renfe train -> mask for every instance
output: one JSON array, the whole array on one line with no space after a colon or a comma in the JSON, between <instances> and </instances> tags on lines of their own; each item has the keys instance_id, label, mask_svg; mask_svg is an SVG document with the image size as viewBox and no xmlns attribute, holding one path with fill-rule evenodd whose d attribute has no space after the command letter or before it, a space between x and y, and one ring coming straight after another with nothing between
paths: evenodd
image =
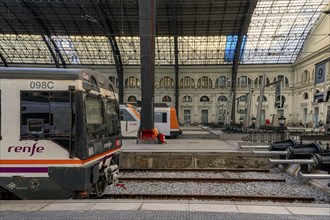
<instances>
[{"instance_id":1,"label":"renfe train","mask_svg":"<svg viewBox=\"0 0 330 220\"><path fill-rule=\"evenodd\" d=\"M3 197L9 194L22 199L50 199L85 198L92 194L102 195L107 185L116 185L118 181L118 160L122 142L119 115L119 108L113 88L109 80L99 73L91 70L39 68L0 68L0 173L0 190Z\"/></svg>"},{"instance_id":2,"label":"renfe train","mask_svg":"<svg viewBox=\"0 0 330 220\"><path fill-rule=\"evenodd\" d=\"M179 124L176 115L176 111L174 107L167 106L158 104L160 103L155 103L154 114L154 127L158 129L159 132L164 134L167 138L175 138L181 134L183 134L179 127ZM134 106L130 104L121 104L120 107L120 112L121 130L123 137L136 137L140 126L140 108Z\"/></svg>"}]
</instances>

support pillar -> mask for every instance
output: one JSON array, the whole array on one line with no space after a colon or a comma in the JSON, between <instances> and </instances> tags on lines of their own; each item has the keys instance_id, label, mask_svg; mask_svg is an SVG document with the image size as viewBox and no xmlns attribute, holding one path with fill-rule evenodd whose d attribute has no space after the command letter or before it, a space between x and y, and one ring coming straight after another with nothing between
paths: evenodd
<instances>
[{"instance_id":1,"label":"support pillar","mask_svg":"<svg viewBox=\"0 0 330 220\"><path fill-rule=\"evenodd\" d=\"M142 98L141 119L137 142L139 144L154 144L158 142L157 137L154 131L154 90L155 68L155 29L156 7L156 0L139 0L139 25L140 39L141 79L141 94Z\"/></svg>"},{"instance_id":2,"label":"support pillar","mask_svg":"<svg viewBox=\"0 0 330 220\"><path fill-rule=\"evenodd\" d=\"M261 86L260 91L260 93L258 105L257 113L256 128L259 129L260 129L261 122L261 118L262 106L264 94L265 84L265 73L263 73L262 78Z\"/></svg>"}]
</instances>

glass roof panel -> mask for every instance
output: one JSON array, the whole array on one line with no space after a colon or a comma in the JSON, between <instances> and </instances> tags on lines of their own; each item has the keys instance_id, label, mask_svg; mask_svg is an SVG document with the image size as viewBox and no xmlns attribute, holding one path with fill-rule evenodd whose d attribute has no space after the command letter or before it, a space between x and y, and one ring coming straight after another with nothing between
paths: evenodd
<instances>
[{"instance_id":1,"label":"glass roof panel","mask_svg":"<svg viewBox=\"0 0 330 220\"><path fill-rule=\"evenodd\" d=\"M174 50L174 37L156 37L155 41L156 41L155 49L156 47L155 56L155 61L156 65L172 65L175 63Z\"/></svg>"},{"instance_id":2,"label":"glass roof panel","mask_svg":"<svg viewBox=\"0 0 330 220\"><path fill-rule=\"evenodd\" d=\"M200 64L224 64L225 51L227 38L226 36L195 36L197 37L189 36L178 36L179 58L179 65Z\"/></svg>"},{"instance_id":3,"label":"glass roof panel","mask_svg":"<svg viewBox=\"0 0 330 220\"><path fill-rule=\"evenodd\" d=\"M259 0L253 14L249 28L246 45L244 50L243 63L251 64L252 63L293 63L295 60L311 28L315 23L321 12L327 5L329 1L327 0L294 0L290 1L284 0Z\"/></svg>"},{"instance_id":4,"label":"glass roof panel","mask_svg":"<svg viewBox=\"0 0 330 220\"><path fill-rule=\"evenodd\" d=\"M55 63L44 41L40 35L20 35L4 34L0 34L0 51L8 63L29 63L33 64L35 63L48 64Z\"/></svg>"},{"instance_id":5,"label":"glass roof panel","mask_svg":"<svg viewBox=\"0 0 330 220\"><path fill-rule=\"evenodd\" d=\"M293 63L295 60L310 30L315 23L321 12L328 4L329 0L259 0L253 14L246 39L243 55L241 57L241 63L251 64L256 63ZM236 41L229 41L230 36L178 36L179 61L179 65L184 65L197 64L201 65L208 64L231 64L233 56L233 50ZM51 40L55 42L66 63L71 64L114 65L113 53L109 40L107 36L51 36ZM18 35L0 34L0 52L8 63L26 63L55 64L45 41L47 41L50 47L55 51L53 46L47 36L37 35ZM123 65L140 65L140 38L133 36L116 37L117 44L120 52ZM162 37L158 36L155 40L155 65L173 65L175 61L174 54L174 37L170 36Z\"/></svg>"},{"instance_id":6,"label":"glass roof panel","mask_svg":"<svg viewBox=\"0 0 330 220\"><path fill-rule=\"evenodd\" d=\"M65 57L65 61L69 64L114 64L113 58L112 51L109 42L108 38L105 36L51 36L57 44L62 54Z\"/></svg>"},{"instance_id":7,"label":"glass roof panel","mask_svg":"<svg viewBox=\"0 0 330 220\"><path fill-rule=\"evenodd\" d=\"M139 65L140 63L140 38L138 37L116 37L116 39L120 52L123 65Z\"/></svg>"}]
</instances>

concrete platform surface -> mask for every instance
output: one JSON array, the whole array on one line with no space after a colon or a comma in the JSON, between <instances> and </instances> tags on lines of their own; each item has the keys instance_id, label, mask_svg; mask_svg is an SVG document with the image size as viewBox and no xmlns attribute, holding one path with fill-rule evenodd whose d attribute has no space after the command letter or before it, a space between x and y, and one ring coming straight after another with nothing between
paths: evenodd
<instances>
[{"instance_id":1,"label":"concrete platform surface","mask_svg":"<svg viewBox=\"0 0 330 220\"><path fill-rule=\"evenodd\" d=\"M136 144L136 139L123 139L123 144L122 151L125 152L223 152L221 151L230 152L239 152L237 141L233 140L228 140L224 141L213 139L214 140L202 139L166 139L166 144Z\"/></svg>"},{"instance_id":2,"label":"concrete platform surface","mask_svg":"<svg viewBox=\"0 0 330 220\"><path fill-rule=\"evenodd\" d=\"M44 201L40 200L26 201L22 200L10 201L0 201L0 220L13 219L113 219L194 219L240 219L245 220L268 219L302 219L306 220L313 219L330 219L330 204L313 204L258 202L237 202L207 201L165 200L101 200L58 200Z\"/></svg>"}]
</instances>

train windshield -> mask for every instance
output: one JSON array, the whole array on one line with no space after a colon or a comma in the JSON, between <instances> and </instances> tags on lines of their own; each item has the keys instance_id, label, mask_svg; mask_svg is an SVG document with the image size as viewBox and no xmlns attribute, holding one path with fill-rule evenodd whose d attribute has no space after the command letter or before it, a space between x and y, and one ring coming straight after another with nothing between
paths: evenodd
<instances>
[{"instance_id":1,"label":"train windshield","mask_svg":"<svg viewBox=\"0 0 330 220\"><path fill-rule=\"evenodd\" d=\"M85 96L85 104L86 126L86 131L88 139L88 143L89 147L93 147L95 153L103 150L105 144L114 136L120 134L119 113L118 103L114 100L107 99L102 97L89 94Z\"/></svg>"},{"instance_id":2,"label":"train windshield","mask_svg":"<svg viewBox=\"0 0 330 220\"><path fill-rule=\"evenodd\" d=\"M113 144L120 134L119 109L116 100L109 99L101 96L82 93L72 93L69 91L21 91L21 138L24 139L36 140L45 139L51 140L74 153L79 157L83 158L108 150L116 145ZM80 105L82 100L84 106ZM83 147L87 144L87 148Z\"/></svg>"}]
</instances>

